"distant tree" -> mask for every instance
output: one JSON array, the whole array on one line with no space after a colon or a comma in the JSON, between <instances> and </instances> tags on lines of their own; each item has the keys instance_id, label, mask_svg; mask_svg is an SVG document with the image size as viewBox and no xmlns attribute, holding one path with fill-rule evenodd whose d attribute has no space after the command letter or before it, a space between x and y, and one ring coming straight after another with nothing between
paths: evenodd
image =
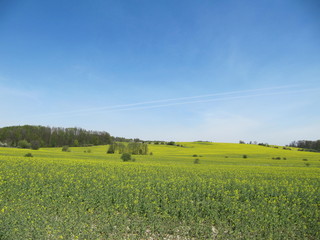
<instances>
[{"instance_id":1,"label":"distant tree","mask_svg":"<svg viewBox=\"0 0 320 240\"><path fill-rule=\"evenodd\" d=\"M300 140L298 141L294 141L290 144L289 145L290 147L294 147L306 150L307 151L315 152L318 151L319 153L320 149L320 140L313 141L307 140Z\"/></svg>"},{"instance_id":2,"label":"distant tree","mask_svg":"<svg viewBox=\"0 0 320 240\"><path fill-rule=\"evenodd\" d=\"M119 154L121 154L126 152L126 146L122 143L117 143L116 146L116 150L117 150Z\"/></svg>"},{"instance_id":3,"label":"distant tree","mask_svg":"<svg viewBox=\"0 0 320 240\"><path fill-rule=\"evenodd\" d=\"M108 154L114 154L115 153L115 149L114 144L110 144L110 145L107 151Z\"/></svg>"},{"instance_id":4,"label":"distant tree","mask_svg":"<svg viewBox=\"0 0 320 240\"><path fill-rule=\"evenodd\" d=\"M245 143L242 139L241 141L240 139L239 144L245 144Z\"/></svg>"},{"instance_id":5,"label":"distant tree","mask_svg":"<svg viewBox=\"0 0 320 240\"><path fill-rule=\"evenodd\" d=\"M87 144L111 144L113 137L111 137L109 133L105 132L89 131L79 128L63 128L36 126L25 125L23 126L16 126L0 128L0 141L8 143L8 145L15 147L18 146L19 141L24 140L28 142L35 141L35 140L39 141L42 147L61 147L65 145L74 146L83 146ZM123 138L122 140L127 140Z\"/></svg>"},{"instance_id":6,"label":"distant tree","mask_svg":"<svg viewBox=\"0 0 320 240\"><path fill-rule=\"evenodd\" d=\"M31 141L31 149L36 150L38 150L40 147L40 142L38 140L35 140Z\"/></svg>"},{"instance_id":7,"label":"distant tree","mask_svg":"<svg viewBox=\"0 0 320 240\"><path fill-rule=\"evenodd\" d=\"M25 157L32 157L34 156L30 153L28 153L23 156Z\"/></svg>"},{"instance_id":8,"label":"distant tree","mask_svg":"<svg viewBox=\"0 0 320 240\"><path fill-rule=\"evenodd\" d=\"M168 145L175 145L175 142L173 141L171 141L166 144Z\"/></svg>"},{"instance_id":9,"label":"distant tree","mask_svg":"<svg viewBox=\"0 0 320 240\"><path fill-rule=\"evenodd\" d=\"M80 146L79 145L79 141L76 139L75 138L73 145L76 147Z\"/></svg>"},{"instance_id":10,"label":"distant tree","mask_svg":"<svg viewBox=\"0 0 320 240\"><path fill-rule=\"evenodd\" d=\"M20 140L18 143L18 147L23 148L30 148L31 146L31 144L26 140Z\"/></svg>"},{"instance_id":11,"label":"distant tree","mask_svg":"<svg viewBox=\"0 0 320 240\"><path fill-rule=\"evenodd\" d=\"M148 153L148 144L144 143L134 142L128 144L126 149L125 151L131 154L136 155L147 155Z\"/></svg>"},{"instance_id":12,"label":"distant tree","mask_svg":"<svg viewBox=\"0 0 320 240\"><path fill-rule=\"evenodd\" d=\"M131 154L127 153L123 153L121 156L121 159L124 161L130 161L131 159Z\"/></svg>"},{"instance_id":13,"label":"distant tree","mask_svg":"<svg viewBox=\"0 0 320 240\"><path fill-rule=\"evenodd\" d=\"M70 152L69 146L66 145L62 147L62 151L66 152Z\"/></svg>"}]
</instances>

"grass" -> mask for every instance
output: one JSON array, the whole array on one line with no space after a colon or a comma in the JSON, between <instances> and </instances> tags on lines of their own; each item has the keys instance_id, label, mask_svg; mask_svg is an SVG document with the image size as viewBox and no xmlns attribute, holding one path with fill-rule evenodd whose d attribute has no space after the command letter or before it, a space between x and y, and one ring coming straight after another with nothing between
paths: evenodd
<instances>
[{"instance_id":1,"label":"grass","mask_svg":"<svg viewBox=\"0 0 320 240\"><path fill-rule=\"evenodd\" d=\"M320 239L320 217L320 154L297 151L296 149L286 150L253 145L213 143L181 143L184 147L161 145L150 145L149 149L154 155L135 156L137 162L122 162L119 154L106 154L107 146L69 148L71 152L62 152L60 148L47 148L34 151L24 149L0 148L0 239L181 239ZM195 154L200 158L199 164L194 164ZM31 151L33 158L23 157ZM303 159L308 159L308 167ZM272 160L279 156L281 160Z\"/></svg>"}]
</instances>

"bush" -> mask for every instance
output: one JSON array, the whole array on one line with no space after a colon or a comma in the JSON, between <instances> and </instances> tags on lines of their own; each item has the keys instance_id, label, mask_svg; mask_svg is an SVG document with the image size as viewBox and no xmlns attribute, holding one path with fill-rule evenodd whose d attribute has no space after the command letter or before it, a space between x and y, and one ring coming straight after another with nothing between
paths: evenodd
<instances>
[{"instance_id":1,"label":"bush","mask_svg":"<svg viewBox=\"0 0 320 240\"><path fill-rule=\"evenodd\" d=\"M247 155L243 155L243 158L248 158L248 156Z\"/></svg>"},{"instance_id":2,"label":"bush","mask_svg":"<svg viewBox=\"0 0 320 240\"><path fill-rule=\"evenodd\" d=\"M69 146L63 146L62 149L62 151L66 152L70 152Z\"/></svg>"},{"instance_id":3,"label":"bush","mask_svg":"<svg viewBox=\"0 0 320 240\"><path fill-rule=\"evenodd\" d=\"M113 144L111 144L108 149L107 152L107 154L114 154L115 152L115 148Z\"/></svg>"},{"instance_id":4,"label":"bush","mask_svg":"<svg viewBox=\"0 0 320 240\"><path fill-rule=\"evenodd\" d=\"M121 156L121 159L124 161L130 161L131 159L131 154L127 153L123 153Z\"/></svg>"},{"instance_id":5,"label":"bush","mask_svg":"<svg viewBox=\"0 0 320 240\"><path fill-rule=\"evenodd\" d=\"M198 157L198 155L196 154L194 154L193 157Z\"/></svg>"},{"instance_id":6,"label":"bush","mask_svg":"<svg viewBox=\"0 0 320 240\"><path fill-rule=\"evenodd\" d=\"M31 145L28 141L24 140L20 140L18 143L18 147L23 148L30 148L31 146Z\"/></svg>"},{"instance_id":7,"label":"bush","mask_svg":"<svg viewBox=\"0 0 320 240\"><path fill-rule=\"evenodd\" d=\"M194 164L200 164L200 159L198 158L194 160Z\"/></svg>"},{"instance_id":8,"label":"bush","mask_svg":"<svg viewBox=\"0 0 320 240\"><path fill-rule=\"evenodd\" d=\"M32 141L31 142L31 149L36 150L38 150L40 147L40 142L36 140Z\"/></svg>"},{"instance_id":9,"label":"bush","mask_svg":"<svg viewBox=\"0 0 320 240\"><path fill-rule=\"evenodd\" d=\"M28 153L23 156L25 157L32 157L34 156L30 153Z\"/></svg>"}]
</instances>

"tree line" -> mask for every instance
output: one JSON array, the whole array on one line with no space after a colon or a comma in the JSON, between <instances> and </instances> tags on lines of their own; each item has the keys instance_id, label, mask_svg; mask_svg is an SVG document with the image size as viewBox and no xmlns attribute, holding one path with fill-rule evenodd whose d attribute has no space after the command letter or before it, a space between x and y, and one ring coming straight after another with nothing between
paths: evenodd
<instances>
[{"instance_id":1,"label":"tree line","mask_svg":"<svg viewBox=\"0 0 320 240\"><path fill-rule=\"evenodd\" d=\"M294 141L289 144L290 147L294 147L304 149L308 151L320 151L320 140L313 141L309 140L300 140L298 141Z\"/></svg>"},{"instance_id":2,"label":"tree line","mask_svg":"<svg viewBox=\"0 0 320 240\"><path fill-rule=\"evenodd\" d=\"M104 145L109 144L113 142L115 138L111 136L108 132L100 131L91 131L85 130L81 128L71 128L51 127L37 126L25 125L23 126L15 126L0 128L0 143L2 146L15 147L24 147L32 146L45 147L61 147L66 145L75 147L79 146L100 145ZM128 140L123 138L119 138L123 140Z\"/></svg>"},{"instance_id":3,"label":"tree line","mask_svg":"<svg viewBox=\"0 0 320 240\"><path fill-rule=\"evenodd\" d=\"M131 142L127 144L126 145L122 143L114 142L109 147L107 151L108 154L118 153L120 154L127 153L135 155L147 155L148 153L148 144L139 142Z\"/></svg>"}]
</instances>

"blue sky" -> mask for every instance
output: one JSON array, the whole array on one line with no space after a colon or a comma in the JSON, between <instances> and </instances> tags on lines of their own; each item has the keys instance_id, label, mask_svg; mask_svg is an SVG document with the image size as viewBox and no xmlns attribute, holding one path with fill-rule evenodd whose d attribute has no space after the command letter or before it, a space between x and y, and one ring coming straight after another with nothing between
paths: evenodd
<instances>
[{"instance_id":1,"label":"blue sky","mask_svg":"<svg viewBox=\"0 0 320 240\"><path fill-rule=\"evenodd\" d=\"M320 16L320 3L311 0L225 1L130 0L124 1L64 1L6 0L0 2L0 127L25 124L66 127L80 127L90 130L108 131L111 135L150 140L163 140L186 141L204 140L220 142L256 141L283 145L299 139L320 139Z\"/></svg>"}]
</instances>

